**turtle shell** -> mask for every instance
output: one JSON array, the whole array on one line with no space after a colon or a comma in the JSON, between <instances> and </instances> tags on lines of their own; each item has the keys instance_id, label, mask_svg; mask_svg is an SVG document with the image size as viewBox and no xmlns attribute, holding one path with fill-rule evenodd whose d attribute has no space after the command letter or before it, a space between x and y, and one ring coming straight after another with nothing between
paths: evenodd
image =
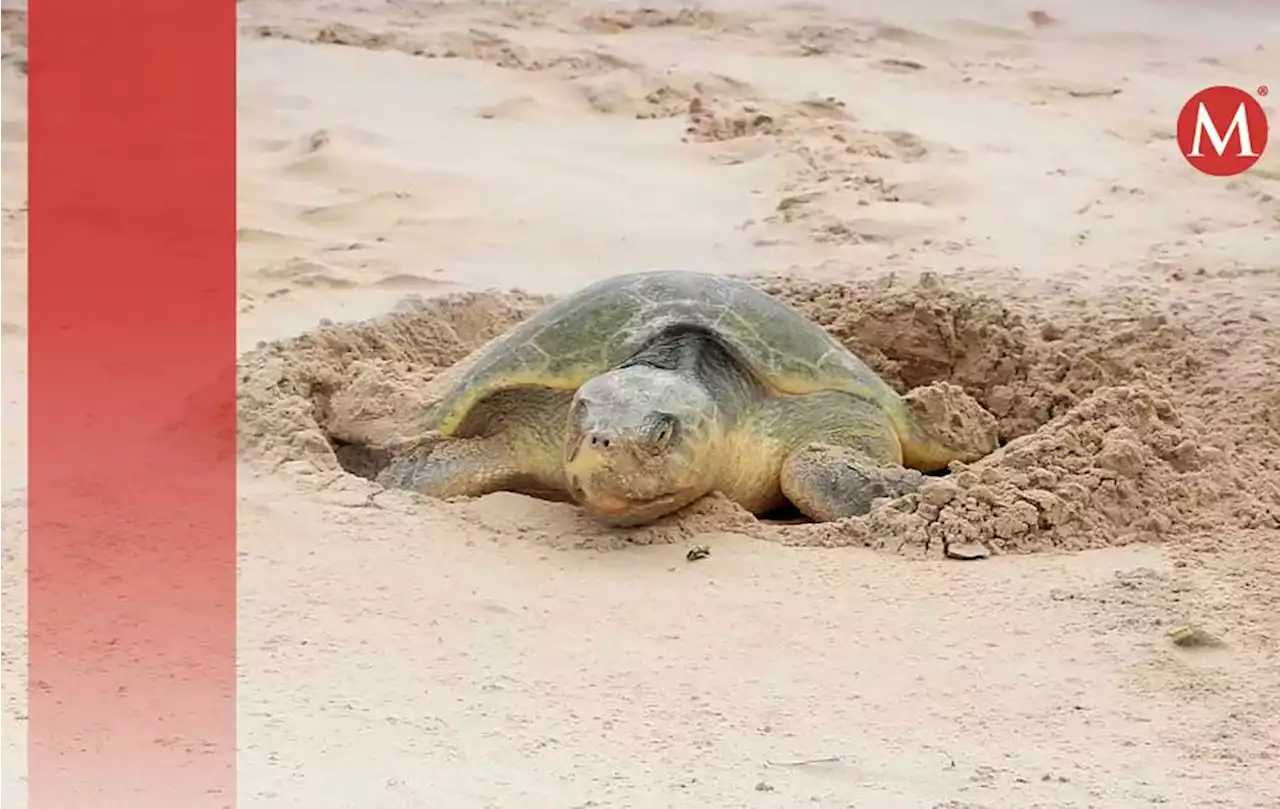
<instances>
[{"instance_id":1,"label":"turtle shell","mask_svg":"<svg viewBox=\"0 0 1280 809\"><path fill-rule=\"evenodd\" d=\"M621 275L597 281L556 301L483 348L437 402L431 415L432 428L451 435L461 426L476 403L501 390L530 386L574 391L592 377L618 366L655 338L674 329L701 329L717 337L744 366L776 393L796 395L825 391L842 391L886 404L897 394L860 359L795 308L742 280L718 275L681 271L658 271Z\"/></svg>"}]
</instances>

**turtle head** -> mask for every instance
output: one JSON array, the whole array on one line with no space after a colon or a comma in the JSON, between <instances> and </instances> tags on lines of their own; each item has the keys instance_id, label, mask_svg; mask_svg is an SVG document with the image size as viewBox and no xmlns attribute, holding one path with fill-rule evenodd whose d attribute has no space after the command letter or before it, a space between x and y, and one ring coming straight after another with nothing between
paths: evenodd
<instances>
[{"instance_id":1,"label":"turtle head","mask_svg":"<svg viewBox=\"0 0 1280 809\"><path fill-rule=\"evenodd\" d=\"M618 525L641 525L684 507L709 492L714 482L720 432L717 405L697 379L685 373L640 365L618 368L590 379L578 389L571 406L565 448L565 471L574 499L596 518Z\"/></svg>"}]
</instances>

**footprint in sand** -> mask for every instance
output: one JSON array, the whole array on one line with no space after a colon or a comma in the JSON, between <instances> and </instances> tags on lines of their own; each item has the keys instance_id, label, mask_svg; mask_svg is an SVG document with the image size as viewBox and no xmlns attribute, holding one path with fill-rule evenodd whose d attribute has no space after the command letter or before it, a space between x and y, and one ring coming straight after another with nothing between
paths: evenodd
<instances>
[{"instance_id":1,"label":"footprint in sand","mask_svg":"<svg viewBox=\"0 0 1280 809\"><path fill-rule=\"evenodd\" d=\"M435 278L409 273L395 273L383 277L373 282L373 286L388 288L405 288L420 289L429 288L436 289L457 286L454 283L443 278ZM438 269L433 272L443 274L443 270Z\"/></svg>"},{"instance_id":2,"label":"footprint in sand","mask_svg":"<svg viewBox=\"0 0 1280 809\"><path fill-rule=\"evenodd\" d=\"M309 224L327 227L334 226L357 230L384 229L392 227L408 213L420 210L420 204L415 201L413 195L406 191L383 191L347 201L306 209L299 214L300 219Z\"/></svg>"},{"instance_id":3,"label":"footprint in sand","mask_svg":"<svg viewBox=\"0 0 1280 809\"><path fill-rule=\"evenodd\" d=\"M696 71L650 71L639 69L616 70L606 75L584 78L573 82L573 88L580 93L588 109L600 113L640 119L655 119L676 117L690 112L692 102L712 97L722 104L750 98L756 94L747 83L720 74Z\"/></svg>"},{"instance_id":4,"label":"footprint in sand","mask_svg":"<svg viewBox=\"0 0 1280 809\"><path fill-rule=\"evenodd\" d=\"M720 33L750 33L752 29L747 15L713 11L708 9L684 7L669 9L642 7L637 9L621 9L589 14L579 18L578 25L585 31L608 34L618 34L636 30L660 28L687 28Z\"/></svg>"}]
</instances>

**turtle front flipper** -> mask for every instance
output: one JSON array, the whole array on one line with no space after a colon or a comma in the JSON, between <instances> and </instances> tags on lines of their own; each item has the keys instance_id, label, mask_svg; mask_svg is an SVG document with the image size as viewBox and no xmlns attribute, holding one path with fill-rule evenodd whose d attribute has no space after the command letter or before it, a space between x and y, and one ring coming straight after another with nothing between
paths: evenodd
<instances>
[{"instance_id":1,"label":"turtle front flipper","mask_svg":"<svg viewBox=\"0 0 1280 809\"><path fill-rule=\"evenodd\" d=\"M902 467L903 449L892 418L877 401L845 392L828 392L778 397L761 412L760 430L787 447L777 477L782 494L808 518L820 522L867 514L874 498L898 496L916 490L925 480L920 472Z\"/></svg>"},{"instance_id":2,"label":"turtle front flipper","mask_svg":"<svg viewBox=\"0 0 1280 809\"><path fill-rule=\"evenodd\" d=\"M525 476L507 436L460 439L433 435L412 443L393 448L389 464L378 474L376 481L385 487L410 490L429 496L443 499L458 496L475 497L512 488Z\"/></svg>"},{"instance_id":3,"label":"turtle front flipper","mask_svg":"<svg viewBox=\"0 0 1280 809\"><path fill-rule=\"evenodd\" d=\"M572 392L519 388L498 393L472 408L462 436L431 433L421 439L389 449L390 462L375 479L385 487L407 489L435 498L476 497L500 491L511 491L558 499L567 498L562 459L565 418Z\"/></svg>"},{"instance_id":4,"label":"turtle front flipper","mask_svg":"<svg viewBox=\"0 0 1280 809\"><path fill-rule=\"evenodd\" d=\"M807 517L819 523L868 514L874 499L882 497L896 497L916 491L926 479L918 470L878 465L862 449L824 444L809 444L792 452L783 464L780 481L783 494Z\"/></svg>"}]
</instances>

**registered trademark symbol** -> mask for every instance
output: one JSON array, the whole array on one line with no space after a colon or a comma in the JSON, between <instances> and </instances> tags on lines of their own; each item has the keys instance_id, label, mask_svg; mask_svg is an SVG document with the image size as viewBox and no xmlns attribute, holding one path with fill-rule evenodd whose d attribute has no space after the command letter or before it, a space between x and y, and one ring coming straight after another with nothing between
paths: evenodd
<instances>
[{"instance_id":1,"label":"registered trademark symbol","mask_svg":"<svg viewBox=\"0 0 1280 809\"><path fill-rule=\"evenodd\" d=\"M1269 93L1269 87L1266 85L1260 85L1256 91L1257 95L1263 97L1267 96Z\"/></svg>"}]
</instances>

